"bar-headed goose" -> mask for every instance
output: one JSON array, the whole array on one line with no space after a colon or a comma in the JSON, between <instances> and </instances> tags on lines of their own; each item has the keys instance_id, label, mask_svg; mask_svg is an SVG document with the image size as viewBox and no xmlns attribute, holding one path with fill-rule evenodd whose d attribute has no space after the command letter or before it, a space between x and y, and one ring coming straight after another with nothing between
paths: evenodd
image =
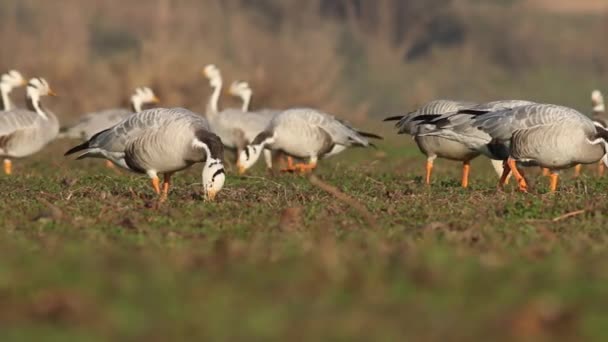
<instances>
[{"instance_id":1,"label":"bar-headed goose","mask_svg":"<svg viewBox=\"0 0 608 342\"><path fill-rule=\"evenodd\" d=\"M309 172L316 168L318 159L328 157L339 153L351 146L367 147L372 145L367 138L383 139L381 137L370 133L359 132L346 123L318 110L306 108L296 108L281 112L273 117L269 124L239 155L239 165L246 170L255 164L264 148L280 151L292 157L310 159L307 164L302 163L294 164L290 158L287 171Z\"/></svg>"},{"instance_id":2,"label":"bar-headed goose","mask_svg":"<svg viewBox=\"0 0 608 342\"><path fill-rule=\"evenodd\" d=\"M487 133L475 127L473 120L480 115L500 110L505 110L527 105L534 104L534 102L523 100L499 100L478 105L437 116L430 115L425 120L421 120L418 129L420 138L433 137L438 137L460 143L470 149L477 151L490 159L495 170L501 177L498 185L502 188L509 178L509 173L504 171L504 163L508 156L509 146L507 141L504 145L496 141Z\"/></svg>"},{"instance_id":3,"label":"bar-headed goose","mask_svg":"<svg viewBox=\"0 0 608 342\"><path fill-rule=\"evenodd\" d=\"M250 111L249 109L253 92L248 83L243 81L234 81L231 85L229 91L230 94L239 98L242 100L242 111L250 114L250 124L245 127L244 128L247 143L252 142L261 131L266 128L273 116L280 112L279 110L263 109L264 110ZM269 149L264 149L264 159L267 169L272 169L273 162L272 151ZM237 158L237 167L240 174L244 173L246 169L238 165L238 155Z\"/></svg>"},{"instance_id":4,"label":"bar-headed goose","mask_svg":"<svg viewBox=\"0 0 608 342\"><path fill-rule=\"evenodd\" d=\"M118 124L95 135L86 142L67 151L64 155L68 155L81 151L85 151L76 159L89 158L103 158L111 161L121 167L134 172L148 175L151 179L154 190L160 197L161 202L166 199L169 189L171 176L176 172L189 167L195 163L203 162L202 180L205 195L211 201L222 188L225 180L224 169L222 161L223 149L221 141L218 136L210 132L207 120L201 116L183 108L154 108L130 115ZM164 174L164 180L161 188L158 174Z\"/></svg>"},{"instance_id":5,"label":"bar-headed goose","mask_svg":"<svg viewBox=\"0 0 608 342\"><path fill-rule=\"evenodd\" d=\"M493 112L477 116L474 120L474 125L490 135L494 141L500 144L510 144L509 154L507 158L507 166L518 182L521 191L527 191L527 182L517 168L516 162L523 162L541 166L549 169L551 173L550 191L556 191L558 179L558 170L569 168L579 164L588 164L595 163L601 160L608 163L606 152L608 137L608 131L581 113L571 108L549 104L533 104L502 111Z\"/></svg>"},{"instance_id":6,"label":"bar-headed goose","mask_svg":"<svg viewBox=\"0 0 608 342\"><path fill-rule=\"evenodd\" d=\"M26 101L27 109L14 109L0 113L0 156L4 157L3 165L5 174L12 174L12 164L11 159L26 157L39 151L57 136L59 129L59 124L55 115L43 107L40 101L42 96L55 96L47 81L41 78L32 78L28 83L26 90Z\"/></svg>"},{"instance_id":7,"label":"bar-headed goose","mask_svg":"<svg viewBox=\"0 0 608 342\"><path fill-rule=\"evenodd\" d=\"M1 76L0 81L0 111L7 111L13 109L13 104L9 96L13 89L17 87L25 86L27 83L26 79L16 70L11 70Z\"/></svg>"},{"instance_id":8,"label":"bar-headed goose","mask_svg":"<svg viewBox=\"0 0 608 342\"><path fill-rule=\"evenodd\" d=\"M395 126L398 128L398 134L408 134L414 137L416 143L422 153L427 156L425 182L428 186L430 184L434 161L437 157L462 162L463 164L461 185L467 188L470 169L470 161L479 156L481 153L466 146L460 142L452 140L439 136L420 136L420 127L426 120L435 118L443 114L449 113L453 113L461 109L471 107L477 104L470 102L447 100L435 100L425 104L416 110L405 115L394 116L384 119L384 121L398 121Z\"/></svg>"},{"instance_id":9,"label":"bar-headed goose","mask_svg":"<svg viewBox=\"0 0 608 342\"><path fill-rule=\"evenodd\" d=\"M160 102L159 98L155 95L152 89L148 87L138 87L130 98L131 108L114 108L86 114L75 124L61 129L60 137L88 140L95 134L116 124L129 115L135 113L142 111L144 104L156 104Z\"/></svg>"},{"instance_id":10,"label":"bar-headed goose","mask_svg":"<svg viewBox=\"0 0 608 342\"><path fill-rule=\"evenodd\" d=\"M208 78L213 91L207 106L206 115L212 131L220 137L225 147L236 150L237 162L239 153L267 126L273 115L255 112L248 112L241 109L230 108L219 111L219 99L223 83L221 74L218 68L214 65L208 65L203 69L203 74ZM251 92L249 88L249 93L245 93L247 109L248 109ZM270 159L270 155L266 155L267 166L272 168L272 162ZM246 170L239 165L237 165L240 173Z\"/></svg>"}]
</instances>

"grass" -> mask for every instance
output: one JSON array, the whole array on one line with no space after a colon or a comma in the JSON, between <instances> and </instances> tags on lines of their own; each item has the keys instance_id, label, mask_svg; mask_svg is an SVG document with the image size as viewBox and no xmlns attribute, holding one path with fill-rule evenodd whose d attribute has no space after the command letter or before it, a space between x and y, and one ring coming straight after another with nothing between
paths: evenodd
<instances>
[{"instance_id":1,"label":"grass","mask_svg":"<svg viewBox=\"0 0 608 342\"><path fill-rule=\"evenodd\" d=\"M532 194L519 194L511 187L503 193L495 191L496 177L485 159L473 162L471 189L459 189L459 165L447 161L437 160L432 187L421 184L424 160L409 139L391 137L375 150L352 150L322 163L317 176L361 202L374 215L377 227L369 226L360 213L297 175L268 176L260 167L247 177L230 176L216 203L202 202L199 189L200 167L178 174L168 203L155 210L154 201L147 179L106 169L99 160L67 161L60 155L72 142L58 141L33 158L15 162L15 175L1 178L0 188L0 327L4 341L209 340L484 340L570 340L606 338L608 281L608 216L608 180L595 178L588 168L582 178L575 180L565 171L559 193L547 194L546 181L533 170L528 171L536 183ZM582 214L556 220L564 214L584 209Z\"/></svg>"}]
</instances>

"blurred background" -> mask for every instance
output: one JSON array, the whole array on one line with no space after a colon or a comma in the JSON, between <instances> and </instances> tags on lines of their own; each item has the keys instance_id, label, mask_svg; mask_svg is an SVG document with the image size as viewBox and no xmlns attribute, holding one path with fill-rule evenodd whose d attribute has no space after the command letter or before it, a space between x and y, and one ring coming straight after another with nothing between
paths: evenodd
<instances>
[{"instance_id":1,"label":"blurred background","mask_svg":"<svg viewBox=\"0 0 608 342\"><path fill-rule=\"evenodd\" d=\"M608 71L608 0L213 0L1 0L0 5L0 65L2 69L16 68L29 77L39 75L47 78L61 97L48 103L64 121L71 121L84 112L125 104L134 86L150 85L158 92L165 106L183 106L202 112L210 90L200 71L205 64L214 63L223 71L226 86L235 79L248 80L254 89L253 108L310 105L356 121L412 110L418 105L435 98L446 98L485 101L506 98L518 98L569 105L588 113L590 90L605 87ZM225 95L223 104L236 105Z\"/></svg>"}]
</instances>

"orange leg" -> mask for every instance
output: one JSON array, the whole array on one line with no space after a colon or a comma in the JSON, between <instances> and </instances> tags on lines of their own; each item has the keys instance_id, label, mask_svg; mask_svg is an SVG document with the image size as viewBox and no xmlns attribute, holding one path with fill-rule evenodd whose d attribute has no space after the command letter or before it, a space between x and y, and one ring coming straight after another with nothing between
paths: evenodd
<instances>
[{"instance_id":1,"label":"orange leg","mask_svg":"<svg viewBox=\"0 0 608 342\"><path fill-rule=\"evenodd\" d=\"M515 160L509 157L507 160L507 163L509 167L513 173L513 175L518 183L519 187L519 190L523 192L527 192L528 185L524 177L521 172L517 169Z\"/></svg>"},{"instance_id":2,"label":"orange leg","mask_svg":"<svg viewBox=\"0 0 608 342\"><path fill-rule=\"evenodd\" d=\"M12 164L11 160L7 159L4 159L3 164L4 168L4 172L7 176L8 175L12 174Z\"/></svg>"},{"instance_id":3,"label":"orange leg","mask_svg":"<svg viewBox=\"0 0 608 342\"><path fill-rule=\"evenodd\" d=\"M547 168L541 168L542 170L542 175L544 176L548 176L546 177L550 176L550 170Z\"/></svg>"},{"instance_id":4,"label":"orange leg","mask_svg":"<svg viewBox=\"0 0 608 342\"><path fill-rule=\"evenodd\" d=\"M461 182L463 188L467 188L468 187L468 183L470 170L470 161L466 161L464 162L463 163L462 182L462 184Z\"/></svg>"},{"instance_id":5,"label":"orange leg","mask_svg":"<svg viewBox=\"0 0 608 342\"><path fill-rule=\"evenodd\" d=\"M602 177L603 176L605 172L605 168L606 168L602 160L601 162L601 159L598 165L598 176Z\"/></svg>"},{"instance_id":6,"label":"orange leg","mask_svg":"<svg viewBox=\"0 0 608 342\"><path fill-rule=\"evenodd\" d=\"M433 166L433 161L431 160L427 160L426 165L425 183L426 185L430 185L431 177Z\"/></svg>"},{"instance_id":7,"label":"orange leg","mask_svg":"<svg viewBox=\"0 0 608 342\"><path fill-rule=\"evenodd\" d=\"M313 171L317 167L317 163L315 162L311 162L307 164L300 163L293 165L295 169L299 171L301 173L308 173Z\"/></svg>"},{"instance_id":8,"label":"orange leg","mask_svg":"<svg viewBox=\"0 0 608 342\"><path fill-rule=\"evenodd\" d=\"M107 167L112 169L116 167L115 166L113 162L109 160L106 160L105 165Z\"/></svg>"},{"instance_id":9,"label":"orange leg","mask_svg":"<svg viewBox=\"0 0 608 342\"><path fill-rule=\"evenodd\" d=\"M174 174L170 173L166 173L165 175L164 173L164 179L162 185L162 192L160 197L160 201L163 202L167 199L170 186L171 182L171 176Z\"/></svg>"},{"instance_id":10,"label":"orange leg","mask_svg":"<svg viewBox=\"0 0 608 342\"><path fill-rule=\"evenodd\" d=\"M151 183L153 188L154 188L155 193L159 195L161 194L160 185L160 181L158 177L155 177L151 179Z\"/></svg>"},{"instance_id":11,"label":"orange leg","mask_svg":"<svg viewBox=\"0 0 608 342\"><path fill-rule=\"evenodd\" d=\"M580 164L578 164L575 166L574 177L579 177L581 175L582 165ZM551 176L553 175L552 173Z\"/></svg>"},{"instance_id":12,"label":"orange leg","mask_svg":"<svg viewBox=\"0 0 608 342\"><path fill-rule=\"evenodd\" d=\"M557 190L558 180L558 174L554 172L551 172L550 177L550 190L551 192L555 192Z\"/></svg>"},{"instance_id":13,"label":"orange leg","mask_svg":"<svg viewBox=\"0 0 608 342\"><path fill-rule=\"evenodd\" d=\"M292 172L297 170L296 164L294 164L293 159L291 156L287 156L287 167L280 170L283 172Z\"/></svg>"}]
</instances>

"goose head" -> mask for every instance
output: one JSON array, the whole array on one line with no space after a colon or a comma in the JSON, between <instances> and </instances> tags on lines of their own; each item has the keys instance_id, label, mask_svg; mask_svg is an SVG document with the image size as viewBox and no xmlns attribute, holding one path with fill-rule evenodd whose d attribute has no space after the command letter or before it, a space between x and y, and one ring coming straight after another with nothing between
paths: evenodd
<instances>
[{"instance_id":1,"label":"goose head","mask_svg":"<svg viewBox=\"0 0 608 342\"><path fill-rule=\"evenodd\" d=\"M8 93L14 88L24 86L28 83L26 80L18 71L14 70L10 70L10 71L2 75L0 79L0 87L2 87L2 90Z\"/></svg>"},{"instance_id":2,"label":"goose head","mask_svg":"<svg viewBox=\"0 0 608 342\"><path fill-rule=\"evenodd\" d=\"M263 151L266 145L269 145L275 142L274 135L266 132L262 132L254 139L252 143L246 146L239 154L238 159L236 165L239 171L239 174L242 174L256 163Z\"/></svg>"},{"instance_id":3,"label":"goose head","mask_svg":"<svg viewBox=\"0 0 608 342\"><path fill-rule=\"evenodd\" d=\"M229 89L229 94L239 97L244 100L251 98L252 94L252 90L247 82L241 81L234 81L231 85Z\"/></svg>"},{"instance_id":4,"label":"goose head","mask_svg":"<svg viewBox=\"0 0 608 342\"><path fill-rule=\"evenodd\" d=\"M43 78L31 78L27 84L26 93L29 98L33 100L39 100L43 96L57 96L57 94L52 90L47 81Z\"/></svg>"},{"instance_id":5,"label":"goose head","mask_svg":"<svg viewBox=\"0 0 608 342\"><path fill-rule=\"evenodd\" d=\"M222 86L222 79L220 71L215 65L211 64L209 64L203 69L202 73L209 81L211 86L215 88L218 88Z\"/></svg>"},{"instance_id":6,"label":"goose head","mask_svg":"<svg viewBox=\"0 0 608 342\"><path fill-rule=\"evenodd\" d=\"M208 158L203 168L202 177L202 181L204 189L204 193L207 200L212 201L214 200L217 194L223 187L225 180L225 173L223 163L220 159L214 158Z\"/></svg>"},{"instance_id":7,"label":"goose head","mask_svg":"<svg viewBox=\"0 0 608 342\"><path fill-rule=\"evenodd\" d=\"M223 187L225 180L225 172L223 162L220 156L223 155L223 146L221 145L221 141L218 136L213 135L210 139L193 139L192 146L197 149L202 149L205 153L205 161L202 172L202 177L203 191L206 199L210 201L214 200L217 194ZM211 152L210 146L218 146L214 150L216 153ZM207 145L208 142L211 145Z\"/></svg>"},{"instance_id":8,"label":"goose head","mask_svg":"<svg viewBox=\"0 0 608 342\"><path fill-rule=\"evenodd\" d=\"M147 87L139 87L135 89L135 93L131 97L131 102L136 112L141 111L142 105L147 104L156 104L160 102L160 99L156 96L151 88Z\"/></svg>"}]
</instances>

